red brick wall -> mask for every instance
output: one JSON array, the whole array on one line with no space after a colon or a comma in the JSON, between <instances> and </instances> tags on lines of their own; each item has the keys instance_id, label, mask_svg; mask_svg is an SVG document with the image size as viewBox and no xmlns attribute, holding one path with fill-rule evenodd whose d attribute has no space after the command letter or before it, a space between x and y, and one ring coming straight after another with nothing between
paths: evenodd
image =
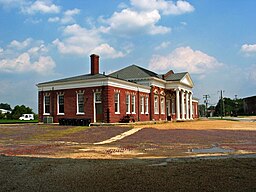
<instances>
[{"instance_id":1,"label":"red brick wall","mask_svg":"<svg viewBox=\"0 0 256 192\"><path fill-rule=\"evenodd\" d=\"M193 113L193 117L194 119L199 118L198 106L198 102L192 102L193 107L194 109Z\"/></svg>"},{"instance_id":2,"label":"red brick wall","mask_svg":"<svg viewBox=\"0 0 256 192\"><path fill-rule=\"evenodd\" d=\"M166 120L167 116L166 111L166 105L164 110L166 114L161 114L161 96L165 97L165 96L160 93L164 90L157 87L151 87L151 93L148 94L137 91L133 91L121 88L117 88L108 86L101 86L97 87L74 89L70 89L58 91L59 90L47 91L40 91L38 95L38 105L39 121L43 122L43 103L45 94L50 94L51 101L50 106L51 115L54 119L54 122L58 122L58 118L90 118L93 123L94 117L94 92L101 91L102 94L103 122L108 122L112 123L114 122L118 122L126 115L126 94L130 94L130 115L134 117L135 121L163 120ZM77 115L77 92L81 91L84 92L84 107L85 115ZM65 115L57 115L57 96L59 92L64 93L64 109ZM149 114L141 114L140 109L140 97L144 97L144 112L146 108L145 102L147 96L149 100ZM120 114L115 114L115 105L114 98L115 92L119 92L120 96ZM159 100L159 114L154 114L154 97L156 94ZM193 102L194 109L193 114L193 118L198 118L198 104L197 102ZM135 109L136 114L132 114L132 95L135 95ZM175 119L176 114L171 117ZM166 97L164 102L166 103Z\"/></svg>"},{"instance_id":3,"label":"red brick wall","mask_svg":"<svg viewBox=\"0 0 256 192\"><path fill-rule=\"evenodd\" d=\"M140 114L139 109L139 96L142 95L138 92L125 89L112 87L108 87L108 102L109 110L110 122L119 122L123 117L127 115L126 112L126 95L129 94L130 96L130 113L129 115L133 116L135 120L136 121L140 120L141 121L149 121L150 119L149 114ZM120 95L120 114L115 114L115 107L114 96L117 91ZM132 114L132 95L136 96L135 97L135 113L137 114ZM143 96L148 96L149 98L149 94L147 94L143 93Z\"/></svg>"},{"instance_id":4,"label":"red brick wall","mask_svg":"<svg viewBox=\"0 0 256 192\"><path fill-rule=\"evenodd\" d=\"M50 94L50 116L53 116L54 122L58 122L58 118L90 118L93 123L94 117L94 92L99 90L102 94L103 120L103 122L119 122L121 118L127 115L126 112L126 94L130 94L130 114L134 117L135 121L150 121L150 114L139 114L139 97L141 93L135 91L131 91L126 89L118 88L107 86L103 86L99 87L86 88L74 89L69 89L58 91L59 90L47 91L40 91L38 95L38 105L39 121L43 122L44 94ZM84 92L84 108L85 114L83 115L77 114L77 94L78 90ZM57 96L60 92L64 94L64 115L57 115ZM115 110L114 95L117 90L120 94L120 114L115 114ZM132 114L132 107L131 102L132 95L135 95L135 109L136 114ZM149 96L149 94L142 93L144 97Z\"/></svg>"},{"instance_id":5,"label":"red brick wall","mask_svg":"<svg viewBox=\"0 0 256 192\"><path fill-rule=\"evenodd\" d=\"M93 108L93 96L94 98L93 92L96 88L95 86L94 88L90 88L70 89L64 90L58 91L60 90L46 91L40 91L39 94L39 105L38 110L39 108L39 119L42 123L43 119L43 109L44 95L46 94L50 94L50 114L53 118L54 122L58 122L59 117L60 118L91 118L92 121L94 117ZM84 108L85 114L83 115L77 115L77 92L80 91L84 91L85 96L84 99ZM58 115L57 112L57 96L60 92L64 94L64 115Z\"/></svg>"}]
</instances>

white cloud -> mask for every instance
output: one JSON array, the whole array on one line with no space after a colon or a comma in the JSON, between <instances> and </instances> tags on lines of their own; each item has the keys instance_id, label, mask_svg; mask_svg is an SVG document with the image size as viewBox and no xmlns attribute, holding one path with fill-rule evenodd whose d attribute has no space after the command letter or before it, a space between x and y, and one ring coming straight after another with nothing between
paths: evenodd
<instances>
[{"instance_id":1,"label":"white cloud","mask_svg":"<svg viewBox=\"0 0 256 192\"><path fill-rule=\"evenodd\" d=\"M241 51L244 53L249 54L256 53L256 44L244 44L243 46L242 44Z\"/></svg>"},{"instance_id":2,"label":"white cloud","mask_svg":"<svg viewBox=\"0 0 256 192\"><path fill-rule=\"evenodd\" d=\"M4 52L3 51L3 50L0 46L0 53Z\"/></svg>"},{"instance_id":3,"label":"white cloud","mask_svg":"<svg viewBox=\"0 0 256 192\"><path fill-rule=\"evenodd\" d=\"M49 56L45 55L48 51L47 47L44 45L43 41L36 41L31 38L29 38L25 40L20 42L16 40L13 40L10 44L5 47L7 47L6 49L2 49L2 53L0 59L0 72L3 73L17 73L36 72L42 75L48 75L52 73L53 73L53 69L55 68L55 63L53 59Z\"/></svg>"},{"instance_id":4,"label":"white cloud","mask_svg":"<svg viewBox=\"0 0 256 192\"><path fill-rule=\"evenodd\" d=\"M91 51L91 55L93 53L103 56L101 57L110 58L118 58L123 57L126 55L120 51L115 50L114 48L107 44L102 44L100 45Z\"/></svg>"},{"instance_id":5,"label":"white cloud","mask_svg":"<svg viewBox=\"0 0 256 192\"><path fill-rule=\"evenodd\" d=\"M155 50L158 50L167 48L171 43L169 41L165 41L163 42L159 45L155 47Z\"/></svg>"},{"instance_id":6,"label":"white cloud","mask_svg":"<svg viewBox=\"0 0 256 192\"><path fill-rule=\"evenodd\" d=\"M169 54L165 56L158 55L154 55L151 60L149 66L150 69L158 71L166 71L172 69L178 70L181 71L187 71L192 74L198 74L203 75L209 70L213 70L219 67L224 64L218 62L215 58L204 53L200 51L196 50L195 51L189 47L181 47L174 50L174 51Z\"/></svg>"},{"instance_id":7,"label":"white cloud","mask_svg":"<svg viewBox=\"0 0 256 192\"><path fill-rule=\"evenodd\" d=\"M62 20L60 20L62 24L75 23L75 21L74 16L80 13L80 10L76 8L74 9L65 11L64 14L63 18L60 19Z\"/></svg>"},{"instance_id":8,"label":"white cloud","mask_svg":"<svg viewBox=\"0 0 256 192\"><path fill-rule=\"evenodd\" d=\"M77 24L73 24L73 25L66 26L63 31L63 36L64 36L63 40L57 39L53 41L53 43L58 49L61 53L66 54L71 54L84 55L88 54L91 50L98 46L102 41L97 30L92 30L84 28Z\"/></svg>"},{"instance_id":9,"label":"white cloud","mask_svg":"<svg viewBox=\"0 0 256 192\"><path fill-rule=\"evenodd\" d=\"M38 60L39 61L31 62L31 58L29 54L30 53L22 53L22 54L17 57L18 58L10 59L6 59L0 60L0 70L1 72L16 73L21 73L34 71L41 74L45 74L43 73L49 74L55 66L55 63L51 57L47 56L40 56Z\"/></svg>"},{"instance_id":10,"label":"white cloud","mask_svg":"<svg viewBox=\"0 0 256 192\"><path fill-rule=\"evenodd\" d=\"M152 35L159 34L163 34L167 33L171 31L171 29L167 27L161 26L156 25L156 23L162 18L157 10L155 10L148 12L137 12L133 10L129 9L124 9L120 12L115 12L110 18L105 21L109 25L108 30L110 32L117 32L120 34L126 35L140 33L147 33Z\"/></svg>"},{"instance_id":11,"label":"white cloud","mask_svg":"<svg viewBox=\"0 0 256 192\"><path fill-rule=\"evenodd\" d=\"M133 6L142 10L152 11L153 10L157 10L161 11L164 15L168 15L172 14L174 15L178 15L186 13L193 12L194 11L194 7L188 2L183 0L178 0L175 4L173 1L157 0L130 0Z\"/></svg>"},{"instance_id":12,"label":"white cloud","mask_svg":"<svg viewBox=\"0 0 256 192\"><path fill-rule=\"evenodd\" d=\"M27 38L27 39L21 42L17 41L18 40L14 40L7 46L10 48L18 49L19 50L24 49L31 45L32 41L32 40L31 38Z\"/></svg>"},{"instance_id":13,"label":"white cloud","mask_svg":"<svg viewBox=\"0 0 256 192\"><path fill-rule=\"evenodd\" d=\"M59 13L61 9L60 6L53 4L51 0L36 0L36 1L28 6L23 6L21 9L23 13L31 14L40 13L46 14L51 13L55 13L53 14Z\"/></svg>"},{"instance_id":14,"label":"white cloud","mask_svg":"<svg viewBox=\"0 0 256 192\"><path fill-rule=\"evenodd\" d=\"M53 22L51 23L55 22L59 22L60 20L60 18L58 17L50 17L48 20L48 22Z\"/></svg>"},{"instance_id":15,"label":"white cloud","mask_svg":"<svg viewBox=\"0 0 256 192\"><path fill-rule=\"evenodd\" d=\"M62 17L63 18L57 17L50 17L48 20L48 22L60 22L62 24L69 24L74 23L77 21L74 18L74 16L79 14L80 12L80 10L76 8L74 9L65 11Z\"/></svg>"},{"instance_id":16,"label":"white cloud","mask_svg":"<svg viewBox=\"0 0 256 192\"><path fill-rule=\"evenodd\" d=\"M56 39L52 42L58 49L60 53L65 54L74 54L84 56L93 53L101 54L107 58L115 58L122 57L126 54L124 54L120 51L118 51L112 47L108 44L104 42L100 35L100 33L98 29L87 29L75 24L68 26L64 28L63 33L64 38L62 40L58 39Z\"/></svg>"}]
</instances>

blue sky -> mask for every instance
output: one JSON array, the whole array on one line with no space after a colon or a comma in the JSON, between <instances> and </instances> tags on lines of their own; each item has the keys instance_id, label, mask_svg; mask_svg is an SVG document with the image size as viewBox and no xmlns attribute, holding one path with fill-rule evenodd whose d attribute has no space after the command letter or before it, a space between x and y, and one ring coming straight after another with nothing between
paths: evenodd
<instances>
[{"instance_id":1,"label":"blue sky","mask_svg":"<svg viewBox=\"0 0 256 192\"><path fill-rule=\"evenodd\" d=\"M234 98L236 94L240 98L256 95L256 27L255 23L256 17L256 0L227 0L223 1L201 0L174 1L160 0L88 0L84 1L80 0L67 1L59 0L0 0L0 102L9 103L13 106L24 104L37 111L37 83L72 76L89 73L89 54L94 53L100 54L100 71L109 73L132 64L136 64L159 73L165 72L171 69L175 72L189 71L195 85L194 94L203 104L203 95L210 94L210 104L215 105L219 98L220 90L224 90L224 96Z\"/></svg>"}]
</instances>

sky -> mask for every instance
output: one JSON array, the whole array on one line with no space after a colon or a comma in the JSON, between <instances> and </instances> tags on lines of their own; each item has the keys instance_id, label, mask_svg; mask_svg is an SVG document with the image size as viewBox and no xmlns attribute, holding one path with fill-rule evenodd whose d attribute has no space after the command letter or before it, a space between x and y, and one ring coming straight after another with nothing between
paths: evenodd
<instances>
[{"instance_id":1,"label":"sky","mask_svg":"<svg viewBox=\"0 0 256 192\"><path fill-rule=\"evenodd\" d=\"M172 69L175 73L184 72L189 72L194 83L193 96L199 99L199 104L204 102L203 95L209 95L209 105L216 105L220 96L220 91L224 90L223 97L236 98L242 98L256 95L256 0L177 0L85 0L74 0L70 1L58 0L0 0L0 103L9 103L12 107L23 104L30 107L37 113L37 83L90 73L90 53L100 54L100 72L108 74L127 66L135 64L158 73L164 73Z\"/></svg>"}]
</instances>

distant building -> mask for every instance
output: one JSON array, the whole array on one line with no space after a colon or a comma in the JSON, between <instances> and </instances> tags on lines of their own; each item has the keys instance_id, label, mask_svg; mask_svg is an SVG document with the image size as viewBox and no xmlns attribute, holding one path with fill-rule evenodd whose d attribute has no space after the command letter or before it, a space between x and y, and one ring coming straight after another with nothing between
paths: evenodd
<instances>
[{"instance_id":1,"label":"distant building","mask_svg":"<svg viewBox=\"0 0 256 192\"><path fill-rule=\"evenodd\" d=\"M248 115L256 115L256 96L250 96L252 97L247 97L243 99L244 111L245 114Z\"/></svg>"},{"instance_id":2,"label":"distant building","mask_svg":"<svg viewBox=\"0 0 256 192\"><path fill-rule=\"evenodd\" d=\"M12 111L4 109L0 109L1 113L4 114L11 113Z\"/></svg>"},{"instance_id":3,"label":"distant building","mask_svg":"<svg viewBox=\"0 0 256 192\"><path fill-rule=\"evenodd\" d=\"M91 73L87 74L38 84L39 114L39 121L43 122L45 118L53 118L53 122L57 122L63 118L73 118L71 119L87 118L91 119L91 122L104 122L109 123L118 122L123 118L130 115L135 121L166 120L191 120L198 117L198 100L192 98L192 89L194 85L188 72L180 73L175 73L171 70L164 74L158 74L136 65L132 65L115 72L108 75L99 73L99 56L94 54L91 57Z\"/></svg>"}]
</instances>

